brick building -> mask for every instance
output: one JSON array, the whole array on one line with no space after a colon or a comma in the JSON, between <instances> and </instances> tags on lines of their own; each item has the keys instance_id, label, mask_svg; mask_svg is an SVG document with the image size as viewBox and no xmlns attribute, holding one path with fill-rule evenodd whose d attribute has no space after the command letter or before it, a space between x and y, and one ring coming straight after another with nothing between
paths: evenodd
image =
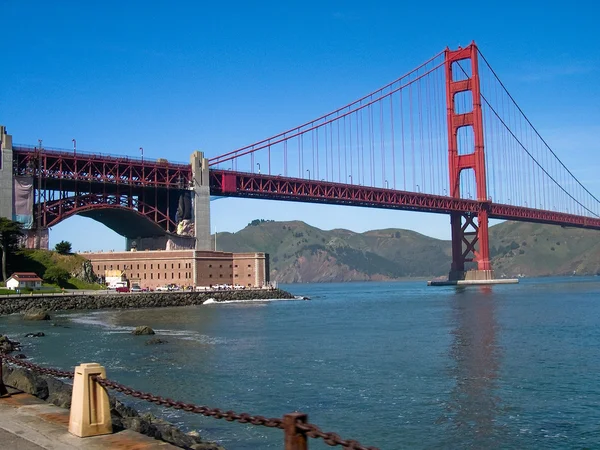
<instances>
[{"instance_id":1,"label":"brick building","mask_svg":"<svg viewBox=\"0 0 600 450\"><path fill-rule=\"evenodd\" d=\"M262 253L239 253L187 250L148 250L144 251L112 252L101 252L85 253L81 254L91 262L96 275L104 276L111 271L121 271L124 277L132 283L138 284L143 288L149 288L154 289L159 286L174 284L181 286L207 286L220 284L237 285L248 287L260 287L269 284L269 267L268 254Z\"/></svg>"}]
</instances>

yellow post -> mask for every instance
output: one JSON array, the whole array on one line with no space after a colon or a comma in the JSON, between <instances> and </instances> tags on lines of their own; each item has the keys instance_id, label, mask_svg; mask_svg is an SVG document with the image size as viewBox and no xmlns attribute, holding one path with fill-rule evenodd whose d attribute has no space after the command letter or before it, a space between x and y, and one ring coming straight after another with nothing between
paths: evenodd
<instances>
[{"instance_id":1,"label":"yellow post","mask_svg":"<svg viewBox=\"0 0 600 450\"><path fill-rule=\"evenodd\" d=\"M69 432L74 435L80 437L87 437L112 433L112 423L110 415L110 411L108 394L102 386L92 380L92 376L98 376L102 378L106 378L106 372L104 367L96 363L87 363L79 365L75 368L69 426Z\"/></svg>"}]
</instances>

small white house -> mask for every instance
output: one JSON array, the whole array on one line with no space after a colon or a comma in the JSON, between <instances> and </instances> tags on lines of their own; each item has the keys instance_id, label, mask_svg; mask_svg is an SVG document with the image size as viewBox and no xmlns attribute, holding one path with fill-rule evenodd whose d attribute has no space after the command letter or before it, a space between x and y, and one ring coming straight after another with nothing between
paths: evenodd
<instances>
[{"instance_id":1,"label":"small white house","mask_svg":"<svg viewBox=\"0 0 600 450\"><path fill-rule=\"evenodd\" d=\"M15 272L7 279L6 284L6 288L13 290L25 288L37 289L41 288L42 280L36 273L30 272Z\"/></svg>"}]
</instances>

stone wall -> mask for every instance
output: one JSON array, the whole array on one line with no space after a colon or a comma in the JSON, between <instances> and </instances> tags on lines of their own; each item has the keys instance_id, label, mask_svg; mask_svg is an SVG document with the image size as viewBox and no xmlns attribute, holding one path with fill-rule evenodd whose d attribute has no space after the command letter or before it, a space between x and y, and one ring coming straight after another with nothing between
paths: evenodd
<instances>
[{"instance_id":1,"label":"stone wall","mask_svg":"<svg viewBox=\"0 0 600 450\"><path fill-rule=\"evenodd\" d=\"M102 293L87 295L73 294L39 296L33 295L18 296L12 295L0 299L0 315L4 315L22 312L33 309L40 309L48 311L75 310L149 308L179 306L202 305L207 299L212 298L218 301L274 299L290 299L295 297L288 292L279 289L269 290L238 290L207 292L175 292L106 294Z\"/></svg>"}]
</instances>

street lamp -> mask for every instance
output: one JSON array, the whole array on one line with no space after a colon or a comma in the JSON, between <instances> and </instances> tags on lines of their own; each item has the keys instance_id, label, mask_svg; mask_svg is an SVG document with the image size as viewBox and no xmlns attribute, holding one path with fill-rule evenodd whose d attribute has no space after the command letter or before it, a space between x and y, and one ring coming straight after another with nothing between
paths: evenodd
<instances>
[{"instance_id":1,"label":"street lamp","mask_svg":"<svg viewBox=\"0 0 600 450\"><path fill-rule=\"evenodd\" d=\"M76 139L73 138L72 140L73 144L74 155L76 155Z\"/></svg>"},{"instance_id":2,"label":"street lamp","mask_svg":"<svg viewBox=\"0 0 600 450\"><path fill-rule=\"evenodd\" d=\"M308 179L310 180L311 179L310 175L310 171L311 170L307 169L306 170L308 174Z\"/></svg>"},{"instance_id":3,"label":"street lamp","mask_svg":"<svg viewBox=\"0 0 600 450\"><path fill-rule=\"evenodd\" d=\"M350 183L351 185L352 183L352 175L349 175Z\"/></svg>"},{"instance_id":4,"label":"street lamp","mask_svg":"<svg viewBox=\"0 0 600 450\"><path fill-rule=\"evenodd\" d=\"M261 172L261 168L260 163L256 162L258 163L256 163L258 167L258 174L262 173Z\"/></svg>"},{"instance_id":5,"label":"street lamp","mask_svg":"<svg viewBox=\"0 0 600 450\"><path fill-rule=\"evenodd\" d=\"M420 193L420 187L417 183L416 185L416 188L418 193Z\"/></svg>"},{"instance_id":6,"label":"street lamp","mask_svg":"<svg viewBox=\"0 0 600 450\"><path fill-rule=\"evenodd\" d=\"M388 180L385 180L385 186L387 190L389 187Z\"/></svg>"},{"instance_id":7,"label":"street lamp","mask_svg":"<svg viewBox=\"0 0 600 450\"><path fill-rule=\"evenodd\" d=\"M143 163L144 155L144 151L142 147L139 148L139 149L141 153L141 158Z\"/></svg>"}]
</instances>

